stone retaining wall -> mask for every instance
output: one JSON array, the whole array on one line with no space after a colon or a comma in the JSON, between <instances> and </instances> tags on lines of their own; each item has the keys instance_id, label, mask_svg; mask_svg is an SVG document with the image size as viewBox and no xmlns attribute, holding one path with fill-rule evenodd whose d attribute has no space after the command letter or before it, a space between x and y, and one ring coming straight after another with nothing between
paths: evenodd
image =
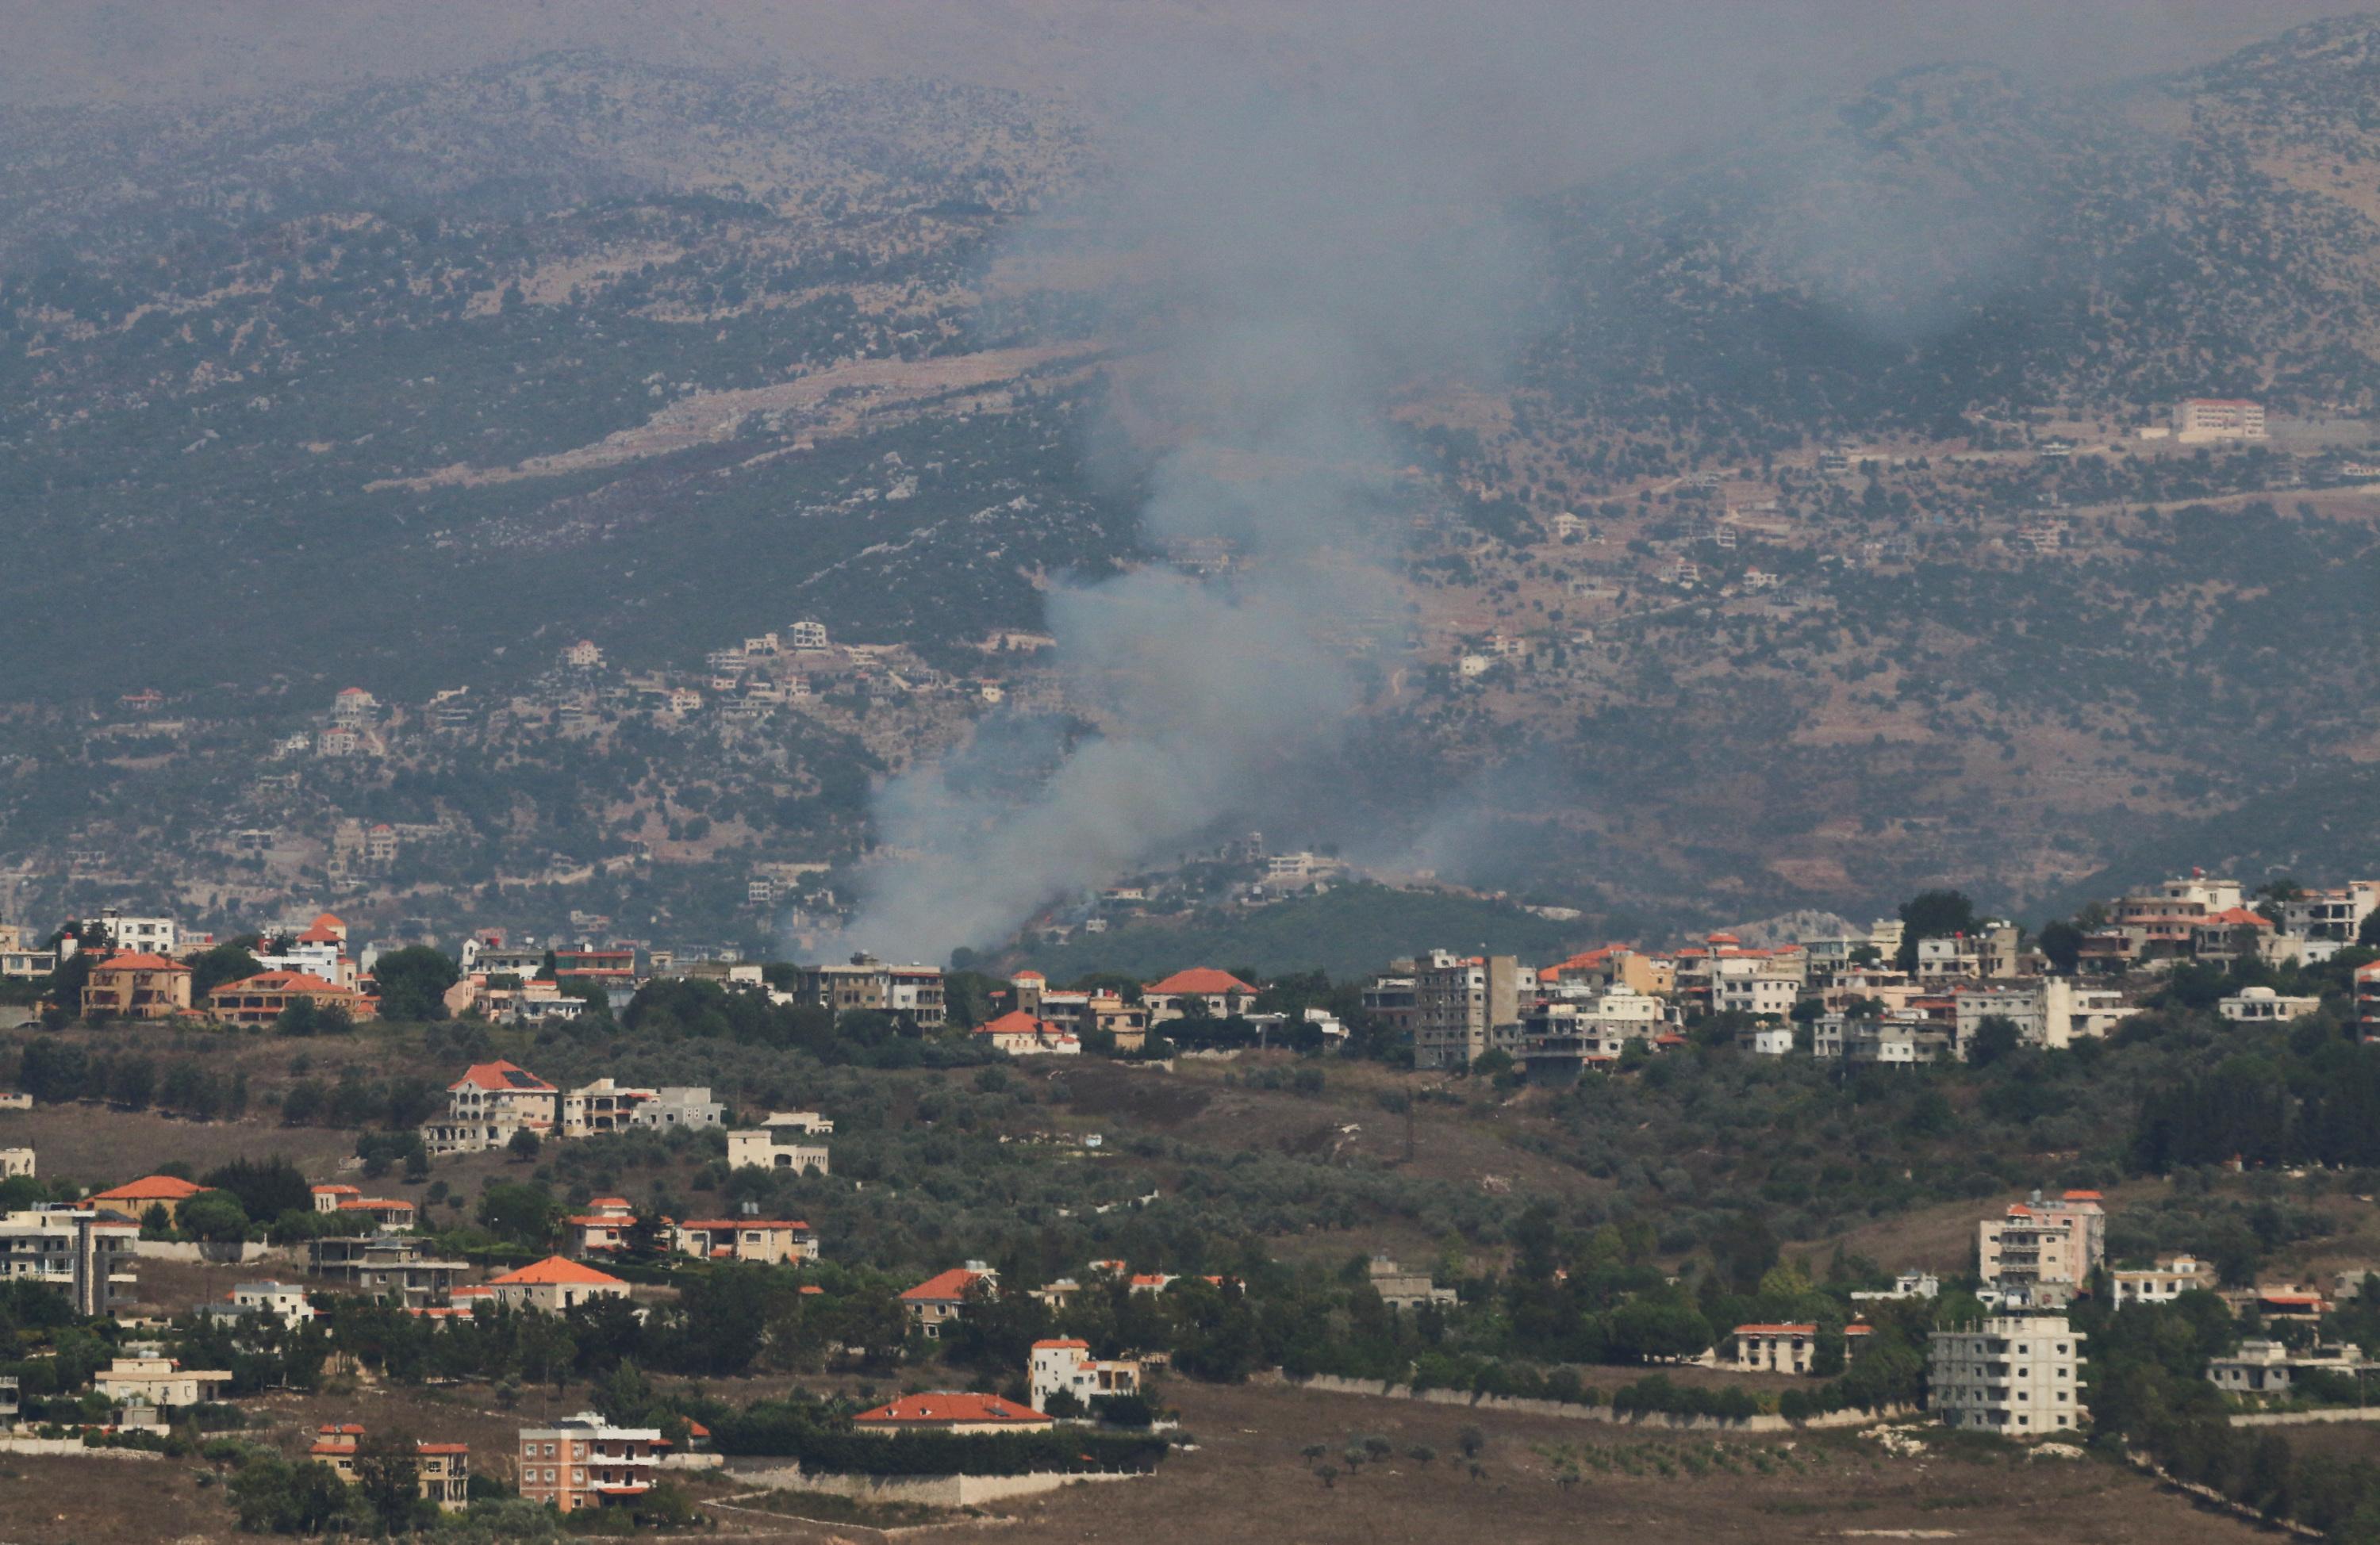
<instances>
[{"instance_id":1,"label":"stone retaining wall","mask_svg":"<svg viewBox=\"0 0 2380 1545\"><path fill-rule=\"evenodd\" d=\"M860 1502L906 1503L942 1507L962 1507L1050 1491L1072 1484L1122 1481L1141 1479L1137 1473L1084 1473L1043 1472L1004 1476L911 1476L883 1477L806 1470L796 1462L763 1457L729 1458L725 1473L736 1480L764 1490L789 1490L827 1493Z\"/></svg>"},{"instance_id":2,"label":"stone retaining wall","mask_svg":"<svg viewBox=\"0 0 2380 1545\"><path fill-rule=\"evenodd\" d=\"M1257 1381L1329 1393L1350 1394L1605 1423L1682 1430L1773 1432L1857 1427L1919 1414L1917 1406L1893 1406L1872 1412L1853 1408L1815 1415L1798 1422L1770 1414L1741 1418L1655 1412L1620 1414L1608 1406L1591 1406L1533 1398L1479 1394L1453 1389L1432 1389L1416 1392L1406 1385L1319 1374L1298 1379L1276 1372L1256 1375Z\"/></svg>"}]
</instances>

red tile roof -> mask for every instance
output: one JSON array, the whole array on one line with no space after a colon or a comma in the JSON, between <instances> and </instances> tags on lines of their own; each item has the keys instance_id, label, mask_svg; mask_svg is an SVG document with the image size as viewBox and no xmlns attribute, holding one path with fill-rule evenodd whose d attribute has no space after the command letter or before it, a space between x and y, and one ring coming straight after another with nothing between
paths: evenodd
<instances>
[{"instance_id":1,"label":"red tile roof","mask_svg":"<svg viewBox=\"0 0 2380 1545\"><path fill-rule=\"evenodd\" d=\"M940 1273L901 1295L902 1300L909 1302L956 1302L964 1299L969 1290L978 1282L987 1280L984 1273L963 1268L955 1268Z\"/></svg>"},{"instance_id":2,"label":"red tile roof","mask_svg":"<svg viewBox=\"0 0 2380 1545\"><path fill-rule=\"evenodd\" d=\"M1067 1037L1073 1033L1059 1023L1036 1018L1021 1010L1013 1010L978 1027L976 1033L992 1036L1009 1036L1030 1035L1044 1037Z\"/></svg>"},{"instance_id":3,"label":"red tile roof","mask_svg":"<svg viewBox=\"0 0 2380 1545\"><path fill-rule=\"evenodd\" d=\"M188 973L191 968L182 962L151 953L136 952L122 952L110 955L93 965L92 972L164 972Z\"/></svg>"},{"instance_id":4,"label":"red tile roof","mask_svg":"<svg viewBox=\"0 0 2380 1545\"><path fill-rule=\"evenodd\" d=\"M627 1286L622 1280L559 1256L554 1256L490 1280L489 1287L513 1285L599 1285Z\"/></svg>"},{"instance_id":5,"label":"red tile roof","mask_svg":"<svg viewBox=\"0 0 2380 1545\"><path fill-rule=\"evenodd\" d=\"M1087 1340L1076 1338L1051 1338L1038 1341L1032 1344L1032 1350L1068 1348L1087 1349L1088 1344Z\"/></svg>"},{"instance_id":6,"label":"red tile roof","mask_svg":"<svg viewBox=\"0 0 2380 1545\"><path fill-rule=\"evenodd\" d=\"M1253 995L1257 989L1226 971L1210 968L1192 968L1179 972L1144 988L1145 993L1162 995L1215 995L1232 993Z\"/></svg>"},{"instance_id":7,"label":"red tile roof","mask_svg":"<svg viewBox=\"0 0 2380 1545\"><path fill-rule=\"evenodd\" d=\"M222 984L212 990L210 996L222 994L289 992L310 993L342 993L346 991L335 984L307 972L292 970L273 970L241 980Z\"/></svg>"},{"instance_id":8,"label":"red tile roof","mask_svg":"<svg viewBox=\"0 0 2380 1545\"><path fill-rule=\"evenodd\" d=\"M1036 1410L997 1395L953 1392L939 1392L906 1395L852 1418L856 1425L968 1425L982 1424L1050 1425L1052 1419Z\"/></svg>"},{"instance_id":9,"label":"red tile roof","mask_svg":"<svg viewBox=\"0 0 2380 1545\"><path fill-rule=\"evenodd\" d=\"M89 1200L95 1201L180 1201L212 1189L170 1176L152 1175L92 1195Z\"/></svg>"},{"instance_id":10,"label":"red tile roof","mask_svg":"<svg viewBox=\"0 0 2380 1545\"><path fill-rule=\"evenodd\" d=\"M553 1092L553 1087L510 1062L502 1059L493 1062L471 1065L462 1077L448 1086L450 1092L468 1085L496 1092ZM510 1076L519 1075L517 1080Z\"/></svg>"}]
</instances>

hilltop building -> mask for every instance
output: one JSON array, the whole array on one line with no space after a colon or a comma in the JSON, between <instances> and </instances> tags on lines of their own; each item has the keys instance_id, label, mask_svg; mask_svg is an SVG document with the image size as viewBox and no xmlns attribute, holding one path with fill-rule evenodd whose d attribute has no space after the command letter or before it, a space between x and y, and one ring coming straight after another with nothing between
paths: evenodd
<instances>
[{"instance_id":1,"label":"hilltop building","mask_svg":"<svg viewBox=\"0 0 2380 1545\"><path fill-rule=\"evenodd\" d=\"M2063 1315L1987 1317L1973 1327L1932 1332L1928 1338L1929 1406L1951 1427L1979 1427L2018 1438L2078 1428L2083 1419L2080 1389L2082 1336L2073 1331Z\"/></svg>"}]
</instances>

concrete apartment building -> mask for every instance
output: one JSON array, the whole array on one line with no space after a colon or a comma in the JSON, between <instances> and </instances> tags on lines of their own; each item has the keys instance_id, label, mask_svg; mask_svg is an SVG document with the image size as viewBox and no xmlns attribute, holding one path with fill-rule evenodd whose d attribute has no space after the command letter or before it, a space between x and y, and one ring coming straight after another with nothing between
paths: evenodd
<instances>
[{"instance_id":1,"label":"concrete apartment building","mask_svg":"<svg viewBox=\"0 0 2380 1545\"><path fill-rule=\"evenodd\" d=\"M2282 931L2294 935L2349 944L2354 943L2365 920L2380 908L2380 880L2361 880L2332 889L2312 889L2282 903Z\"/></svg>"},{"instance_id":2,"label":"concrete apartment building","mask_svg":"<svg viewBox=\"0 0 2380 1545\"><path fill-rule=\"evenodd\" d=\"M1061 1391L1071 1394L1087 1414L1096 1400L1139 1393L1143 1367L1137 1359L1102 1360L1091 1358L1088 1342L1079 1339L1055 1338L1038 1341L1031 1346L1028 1369L1029 1399L1034 1409L1047 1413L1050 1398Z\"/></svg>"},{"instance_id":3,"label":"concrete apartment building","mask_svg":"<svg viewBox=\"0 0 2380 1545\"><path fill-rule=\"evenodd\" d=\"M1415 962L1413 1026L1415 1068L1426 1070L1466 1068L1488 1049L1493 1028L1516 1023L1520 1017L1519 988L1521 970L1514 956L1463 957L1440 949Z\"/></svg>"},{"instance_id":4,"label":"concrete apartment building","mask_svg":"<svg viewBox=\"0 0 2380 1545\"><path fill-rule=\"evenodd\" d=\"M1974 1037L1986 1019L1999 1017L2013 1023L2021 1044L2046 1049L2066 1049L2077 1039L2105 1037L2131 1011L2121 993L2113 989L2082 987L2064 977L2045 977L2017 984L1978 984L1961 987L1954 992L1955 1048L1961 1061L1970 1056Z\"/></svg>"},{"instance_id":5,"label":"concrete apartment building","mask_svg":"<svg viewBox=\"0 0 2380 1545\"><path fill-rule=\"evenodd\" d=\"M1980 1428L2013 1437L2034 1436L2083 1425L2081 1390L2082 1336L2073 1331L2063 1315L1987 1317L1973 1327L1931 1332L1928 1349L1928 1405L1949 1426Z\"/></svg>"},{"instance_id":6,"label":"concrete apartment building","mask_svg":"<svg viewBox=\"0 0 2380 1545\"><path fill-rule=\"evenodd\" d=\"M1607 1066L1618 1060L1631 1042L1650 1042L1674 1022L1671 1008L1665 1000L1639 993L1623 985L1613 985L1591 997L1541 1002L1529 1006L1516 1024L1491 1030L1489 1046L1509 1051L1522 1061L1531 1079L1572 1079L1587 1068Z\"/></svg>"},{"instance_id":7,"label":"concrete apartment building","mask_svg":"<svg viewBox=\"0 0 2380 1545\"><path fill-rule=\"evenodd\" d=\"M327 1281L344 1284L407 1308L422 1308L445 1299L471 1269L467 1261L441 1260L430 1255L427 1241L414 1237L319 1237L308 1242L310 1273Z\"/></svg>"},{"instance_id":8,"label":"concrete apartment building","mask_svg":"<svg viewBox=\"0 0 2380 1545\"><path fill-rule=\"evenodd\" d=\"M660 1463L669 1445L657 1428L616 1428L595 1412L586 1411L542 1428L525 1428L519 1430L518 1488L525 1501L550 1504L565 1515L588 1507L631 1503L650 1491L660 1478Z\"/></svg>"},{"instance_id":9,"label":"concrete apartment building","mask_svg":"<svg viewBox=\"0 0 2380 1545\"><path fill-rule=\"evenodd\" d=\"M2188 398L2177 403L2172 415L2173 438L2179 443L2199 443L2232 440L2265 440L2267 434L2264 404L2249 399Z\"/></svg>"},{"instance_id":10,"label":"concrete apartment building","mask_svg":"<svg viewBox=\"0 0 2380 1545\"><path fill-rule=\"evenodd\" d=\"M799 967L790 994L798 1001L822 1007L837 1014L854 1010L869 1010L895 1014L923 1028L940 1027L948 1020L942 972L923 965L888 966L872 956L856 953L847 964Z\"/></svg>"},{"instance_id":11,"label":"concrete apartment building","mask_svg":"<svg viewBox=\"0 0 2380 1545\"><path fill-rule=\"evenodd\" d=\"M172 958L177 954L184 941L176 920L167 917L126 916L114 908L103 908L95 919L85 919L86 930L93 923L105 930L105 941L116 950L128 953L145 953ZM86 938L86 945L96 946L99 941Z\"/></svg>"},{"instance_id":12,"label":"concrete apartment building","mask_svg":"<svg viewBox=\"0 0 2380 1545\"><path fill-rule=\"evenodd\" d=\"M2002 1294L2006 1302L2034 1307L2061 1307L2105 1261L2105 1217L2099 1192L2069 1190L2056 1201L2045 1202L2037 1190L2029 1202L2010 1203L2002 1217L1983 1220L1978 1228L1979 1272L1984 1282Z\"/></svg>"},{"instance_id":13,"label":"concrete apartment building","mask_svg":"<svg viewBox=\"0 0 2380 1545\"><path fill-rule=\"evenodd\" d=\"M118 1271L119 1263L129 1266L140 1228L137 1222L87 1207L46 1207L0 1214L0 1278L35 1281L62 1292L78 1316L101 1316L112 1311L115 1289L135 1284L129 1270Z\"/></svg>"},{"instance_id":14,"label":"concrete apartment building","mask_svg":"<svg viewBox=\"0 0 2380 1545\"><path fill-rule=\"evenodd\" d=\"M1828 1014L1813 1021L1813 1055L1819 1058L1840 1058L1848 1064L1908 1066L1936 1060L1950 1053L1953 1032L1931 1021L1903 1019L1852 1019L1841 1014Z\"/></svg>"}]
</instances>

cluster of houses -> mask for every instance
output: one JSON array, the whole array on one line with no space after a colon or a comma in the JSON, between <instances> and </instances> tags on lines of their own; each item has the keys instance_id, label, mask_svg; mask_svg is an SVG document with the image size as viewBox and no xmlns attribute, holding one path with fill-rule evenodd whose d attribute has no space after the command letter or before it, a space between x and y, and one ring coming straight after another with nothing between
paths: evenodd
<instances>
[{"instance_id":1,"label":"cluster of houses","mask_svg":"<svg viewBox=\"0 0 2380 1545\"><path fill-rule=\"evenodd\" d=\"M606 1077L566 1091L505 1058L471 1065L447 1087L447 1110L418 1129L425 1151L434 1156L507 1150L526 1134L538 1141L571 1141L634 1130L698 1131L723 1127L726 1109L707 1086L632 1086ZM831 1172L829 1147L820 1140L832 1134L832 1121L816 1112L771 1113L754 1127L726 1131L729 1165L824 1175Z\"/></svg>"},{"instance_id":2,"label":"cluster of houses","mask_svg":"<svg viewBox=\"0 0 2380 1545\"><path fill-rule=\"evenodd\" d=\"M1688 947L1659 950L1612 943L1534 970L1511 956L1437 951L1394 961L1364 990L1368 1013L1412 1036L1416 1067L1458 1069L1500 1051L1536 1078L1567 1078L1618 1063L1629 1051L1655 1052L1683 1044L1683 1024L1708 1014L1741 1014L1749 1027L1742 1044L1755 1055L1790 1055L1805 1022L1811 1055L1854 1064L1908 1064L1969 1055L1989 1021L2006 1021L2021 1044L2054 1049L2110 1032L2131 1011L2137 984L2188 960L2227 965L2246 957L2275 965L2320 963L2354 944L2380 907L2380 881L2357 881L2249 907L2240 883L2194 874L2113 901L2102 924L2082 933L2072 973L2059 972L2013 922L1987 921L1960 935L1919 938L1901 970L1904 923L1888 919L1852 935L1755 948L1723 931ZM2282 1022L2315 1011L2319 1000L2249 986L2217 1005L2223 1018L2242 1024ZM2380 963L2356 972L2357 1010L2370 1033L2380 1034Z\"/></svg>"}]
</instances>

